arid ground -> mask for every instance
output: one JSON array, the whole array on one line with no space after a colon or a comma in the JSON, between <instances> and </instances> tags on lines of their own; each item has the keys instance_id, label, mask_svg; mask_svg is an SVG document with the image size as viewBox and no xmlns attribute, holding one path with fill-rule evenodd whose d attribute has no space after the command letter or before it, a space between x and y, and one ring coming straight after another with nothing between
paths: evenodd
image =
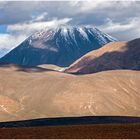
<instances>
[{"instance_id":1,"label":"arid ground","mask_svg":"<svg viewBox=\"0 0 140 140\"><path fill-rule=\"evenodd\" d=\"M57 72L50 70L42 68L21 68L16 66L10 65L0 66L0 120L1 122L5 121L22 120L38 118L78 116L104 116L108 115L113 116L140 116L140 85L139 87L140 79L140 71L122 70L118 70L86 75L74 75Z\"/></svg>"}]
</instances>

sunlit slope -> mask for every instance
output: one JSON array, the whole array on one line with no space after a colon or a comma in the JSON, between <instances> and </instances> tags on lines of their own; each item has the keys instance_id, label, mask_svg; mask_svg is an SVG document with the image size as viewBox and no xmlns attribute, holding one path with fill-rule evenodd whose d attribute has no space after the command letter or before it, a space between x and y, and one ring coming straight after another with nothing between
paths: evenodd
<instances>
[{"instance_id":1,"label":"sunlit slope","mask_svg":"<svg viewBox=\"0 0 140 140\"><path fill-rule=\"evenodd\" d=\"M113 71L103 72L95 74L91 74L82 76L71 75L38 68L30 69L19 68L11 65L12 66L1 66L0 69L0 121L19 120L38 118L54 117L71 116L96 116L105 115L112 116L110 115L129 116L140 116L140 72L136 71L131 71L127 70L123 71Z\"/></svg>"}]
</instances>

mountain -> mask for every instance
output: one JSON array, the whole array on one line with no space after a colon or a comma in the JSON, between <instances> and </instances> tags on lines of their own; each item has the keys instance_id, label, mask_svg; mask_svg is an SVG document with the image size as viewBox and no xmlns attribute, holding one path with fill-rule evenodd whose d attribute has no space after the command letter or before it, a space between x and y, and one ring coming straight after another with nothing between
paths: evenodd
<instances>
[{"instance_id":1,"label":"mountain","mask_svg":"<svg viewBox=\"0 0 140 140\"><path fill-rule=\"evenodd\" d=\"M0 48L0 58L7 54L9 51L9 49L4 48Z\"/></svg>"},{"instance_id":2,"label":"mountain","mask_svg":"<svg viewBox=\"0 0 140 140\"><path fill-rule=\"evenodd\" d=\"M101 48L94 51L88 53L75 62L70 66L64 70L64 71L68 73L72 73L87 74L92 73L109 70L124 69L136 70L140 70L140 39L136 39L128 42L116 42L110 43L106 45Z\"/></svg>"},{"instance_id":3,"label":"mountain","mask_svg":"<svg viewBox=\"0 0 140 140\"><path fill-rule=\"evenodd\" d=\"M74 62L76 60L88 52L92 50L98 49L109 42L116 41L114 38L102 32L96 28L92 27L76 26L77 27L71 26L62 26L62 27L50 29L49 30L45 29L41 31L36 33L31 36L18 46L6 55L0 60L0 63L12 63L20 65L29 66L34 66L42 64L54 64L60 66L68 66Z\"/></svg>"},{"instance_id":4,"label":"mountain","mask_svg":"<svg viewBox=\"0 0 140 140\"><path fill-rule=\"evenodd\" d=\"M53 71L48 69L36 67L37 68L27 68L14 66L2 65L1 64L0 71L0 122L4 121L21 120L40 118L58 117L83 116L140 116L140 91L140 72L138 71L125 70L125 71L118 70L114 71L102 72L93 74L81 75L74 75L63 73Z\"/></svg>"}]
</instances>

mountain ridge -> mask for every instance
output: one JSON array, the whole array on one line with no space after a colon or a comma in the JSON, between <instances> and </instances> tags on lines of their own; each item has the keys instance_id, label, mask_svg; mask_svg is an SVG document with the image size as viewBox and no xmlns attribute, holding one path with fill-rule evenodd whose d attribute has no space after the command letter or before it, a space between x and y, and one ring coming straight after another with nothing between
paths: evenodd
<instances>
[{"instance_id":1,"label":"mountain ridge","mask_svg":"<svg viewBox=\"0 0 140 140\"><path fill-rule=\"evenodd\" d=\"M88 52L99 48L103 46L103 45L113 41L116 41L116 39L102 32L96 28L92 27L76 26L78 27L72 26L60 26L62 27L47 30L45 29L39 32L37 32L31 36L23 42L17 47L0 59L0 63L12 63L20 65L30 66L34 66L42 64L52 64L64 67L69 65L76 60Z\"/></svg>"},{"instance_id":2,"label":"mountain ridge","mask_svg":"<svg viewBox=\"0 0 140 140\"><path fill-rule=\"evenodd\" d=\"M98 49L94 51L92 51L83 56L72 64L68 68L64 69L64 72L69 73L86 74L99 72L109 70L115 70L119 69L126 70L126 69L133 70L140 70L140 49L140 38L127 42L112 42L107 44L101 48Z\"/></svg>"}]
</instances>

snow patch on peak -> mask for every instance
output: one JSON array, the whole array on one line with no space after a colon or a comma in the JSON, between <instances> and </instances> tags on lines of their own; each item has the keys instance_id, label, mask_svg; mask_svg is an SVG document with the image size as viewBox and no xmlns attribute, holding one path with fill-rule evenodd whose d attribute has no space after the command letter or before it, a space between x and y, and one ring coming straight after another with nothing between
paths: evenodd
<instances>
[{"instance_id":1,"label":"snow patch on peak","mask_svg":"<svg viewBox=\"0 0 140 140\"><path fill-rule=\"evenodd\" d=\"M64 39L67 40L68 36L68 29L66 28L62 28L60 29L61 37L62 35Z\"/></svg>"},{"instance_id":2,"label":"snow patch on peak","mask_svg":"<svg viewBox=\"0 0 140 140\"><path fill-rule=\"evenodd\" d=\"M68 30L65 28L63 28L62 31L64 34L67 34Z\"/></svg>"},{"instance_id":3,"label":"snow patch on peak","mask_svg":"<svg viewBox=\"0 0 140 140\"><path fill-rule=\"evenodd\" d=\"M82 35L85 39L89 40L88 36L84 29L85 28L80 27L79 29L78 27L78 30L81 36Z\"/></svg>"}]
</instances>

